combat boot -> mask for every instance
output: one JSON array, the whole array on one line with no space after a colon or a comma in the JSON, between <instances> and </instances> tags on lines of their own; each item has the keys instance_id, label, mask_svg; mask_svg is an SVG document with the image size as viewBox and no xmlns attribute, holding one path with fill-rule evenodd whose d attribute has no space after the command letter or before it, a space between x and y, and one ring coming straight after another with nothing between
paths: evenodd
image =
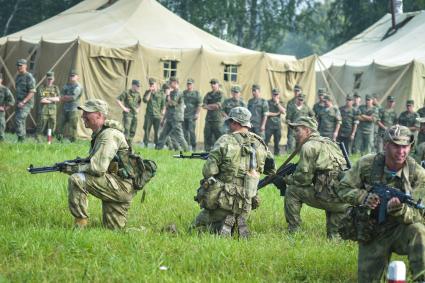
<instances>
[{"instance_id":1,"label":"combat boot","mask_svg":"<svg viewBox=\"0 0 425 283\"><path fill-rule=\"evenodd\" d=\"M232 230L236 222L235 217L232 215L227 215L223 222L222 226L219 231L218 234L224 236L231 236L232 232Z\"/></svg>"},{"instance_id":2,"label":"combat boot","mask_svg":"<svg viewBox=\"0 0 425 283\"><path fill-rule=\"evenodd\" d=\"M74 230L75 229L81 230L84 229L88 224L88 219L86 218L75 218Z\"/></svg>"},{"instance_id":3,"label":"combat boot","mask_svg":"<svg viewBox=\"0 0 425 283\"><path fill-rule=\"evenodd\" d=\"M247 223L246 224L246 219L245 217L240 215L239 217L238 215L237 221L239 237L242 238L248 238L250 234Z\"/></svg>"}]
</instances>

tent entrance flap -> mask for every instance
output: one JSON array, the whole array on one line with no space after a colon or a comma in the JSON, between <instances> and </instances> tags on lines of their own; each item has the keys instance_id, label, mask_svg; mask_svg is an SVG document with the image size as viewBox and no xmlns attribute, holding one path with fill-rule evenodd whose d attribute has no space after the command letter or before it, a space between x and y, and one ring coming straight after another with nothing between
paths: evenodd
<instances>
[{"instance_id":1,"label":"tent entrance flap","mask_svg":"<svg viewBox=\"0 0 425 283\"><path fill-rule=\"evenodd\" d=\"M269 78L270 83L273 88L278 88L281 92L281 96L285 102L289 101L293 96L293 88L295 84L299 81L302 76L304 72L284 71L280 71L268 68L268 72Z\"/></svg>"}]
</instances>

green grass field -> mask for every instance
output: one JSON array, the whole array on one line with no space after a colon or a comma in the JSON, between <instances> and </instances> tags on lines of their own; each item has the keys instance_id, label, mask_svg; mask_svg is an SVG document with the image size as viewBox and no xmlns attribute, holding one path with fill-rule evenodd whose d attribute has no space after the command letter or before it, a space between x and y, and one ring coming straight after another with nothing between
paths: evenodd
<instances>
[{"instance_id":1,"label":"green grass field","mask_svg":"<svg viewBox=\"0 0 425 283\"><path fill-rule=\"evenodd\" d=\"M81 282L85 281L100 282L350 282L356 281L357 263L357 247L355 243L328 241L325 234L325 215L323 211L304 207L302 213L303 221L302 232L292 236L287 233L283 212L283 201L276 189L270 185L261 191L262 206L253 212L249 221L252 237L248 240L240 240L207 234L189 233L188 227L199 211L199 206L192 200L201 176L202 160L173 159L171 151L159 151L137 148L146 158L155 160L158 165L157 176L147 185L148 193L144 203L140 202L141 193L135 197L130 209L128 227L123 231L109 231L101 227L101 205L98 199L90 197L90 224L88 229L81 231L73 231L73 219L67 208L67 175L59 173L31 175L26 170L30 163L36 166L47 166L63 160L87 156L89 141L74 143L37 144L30 139L24 144L13 144L14 136L8 135L6 143L0 143L0 216L0 282ZM173 223L179 228L176 235L162 229ZM277 163L283 162L281 157Z\"/></svg>"}]
</instances>

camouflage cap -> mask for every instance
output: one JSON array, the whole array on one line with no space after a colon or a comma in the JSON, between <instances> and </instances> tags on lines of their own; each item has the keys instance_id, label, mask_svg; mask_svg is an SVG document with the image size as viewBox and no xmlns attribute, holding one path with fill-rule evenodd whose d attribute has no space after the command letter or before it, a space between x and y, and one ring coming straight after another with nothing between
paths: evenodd
<instances>
[{"instance_id":1,"label":"camouflage cap","mask_svg":"<svg viewBox=\"0 0 425 283\"><path fill-rule=\"evenodd\" d=\"M366 94L365 99L367 100L371 100L372 98L373 97L369 94Z\"/></svg>"},{"instance_id":2,"label":"camouflage cap","mask_svg":"<svg viewBox=\"0 0 425 283\"><path fill-rule=\"evenodd\" d=\"M260 90L260 86L257 84L253 84L252 87L252 91L259 90Z\"/></svg>"},{"instance_id":3,"label":"camouflage cap","mask_svg":"<svg viewBox=\"0 0 425 283\"><path fill-rule=\"evenodd\" d=\"M52 71L48 71L46 74L46 78L53 78L54 76L54 72Z\"/></svg>"},{"instance_id":4,"label":"camouflage cap","mask_svg":"<svg viewBox=\"0 0 425 283\"><path fill-rule=\"evenodd\" d=\"M140 81L138 80L134 80L136 79L132 80L132 85L140 86Z\"/></svg>"},{"instance_id":5,"label":"camouflage cap","mask_svg":"<svg viewBox=\"0 0 425 283\"><path fill-rule=\"evenodd\" d=\"M210 84L217 84L220 82L216 79L214 78L210 80Z\"/></svg>"},{"instance_id":6,"label":"camouflage cap","mask_svg":"<svg viewBox=\"0 0 425 283\"><path fill-rule=\"evenodd\" d=\"M105 101L98 99L92 99L86 101L83 106L78 106L78 109L82 110L86 112L98 112L102 113L106 115L108 114L108 105Z\"/></svg>"},{"instance_id":7,"label":"camouflage cap","mask_svg":"<svg viewBox=\"0 0 425 283\"><path fill-rule=\"evenodd\" d=\"M378 97L379 96L375 93L373 93L372 96L372 98L377 99Z\"/></svg>"},{"instance_id":8,"label":"camouflage cap","mask_svg":"<svg viewBox=\"0 0 425 283\"><path fill-rule=\"evenodd\" d=\"M331 101L332 102L333 101L331 96L327 95L324 95L324 100Z\"/></svg>"},{"instance_id":9,"label":"camouflage cap","mask_svg":"<svg viewBox=\"0 0 425 283\"><path fill-rule=\"evenodd\" d=\"M232 109L231 110L227 119L226 120L227 123L230 120L232 120L238 123L242 126L250 128L252 127L250 120L252 115L251 114L251 113L247 108L243 107L236 107Z\"/></svg>"},{"instance_id":10,"label":"camouflage cap","mask_svg":"<svg viewBox=\"0 0 425 283\"><path fill-rule=\"evenodd\" d=\"M71 76L78 75L77 71L74 69L72 69L69 74L69 76Z\"/></svg>"},{"instance_id":11,"label":"camouflage cap","mask_svg":"<svg viewBox=\"0 0 425 283\"><path fill-rule=\"evenodd\" d=\"M353 96L355 98L360 98L361 97L356 91Z\"/></svg>"},{"instance_id":12,"label":"camouflage cap","mask_svg":"<svg viewBox=\"0 0 425 283\"><path fill-rule=\"evenodd\" d=\"M241 87L237 85L235 85L231 87L231 92L234 93L240 93L241 91Z\"/></svg>"},{"instance_id":13,"label":"camouflage cap","mask_svg":"<svg viewBox=\"0 0 425 283\"><path fill-rule=\"evenodd\" d=\"M394 96L388 96L387 99L387 101L394 102L395 100Z\"/></svg>"},{"instance_id":14,"label":"camouflage cap","mask_svg":"<svg viewBox=\"0 0 425 283\"><path fill-rule=\"evenodd\" d=\"M294 91L302 91L302 89L300 85L296 84L294 87Z\"/></svg>"},{"instance_id":15,"label":"camouflage cap","mask_svg":"<svg viewBox=\"0 0 425 283\"><path fill-rule=\"evenodd\" d=\"M313 130L313 131L317 131L318 127L318 124L315 118L307 116L301 116L293 122L292 123L288 123L290 127L304 126Z\"/></svg>"},{"instance_id":16,"label":"camouflage cap","mask_svg":"<svg viewBox=\"0 0 425 283\"><path fill-rule=\"evenodd\" d=\"M16 62L16 66L20 66L25 65L27 64L27 60L22 58L20 60L19 58Z\"/></svg>"},{"instance_id":17,"label":"camouflage cap","mask_svg":"<svg viewBox=\"0 0 425 283\"><path fill-rule=\"evenodd\" d=\"M408 100L407 99L406 106L409 105L414 105L414 100L410 100L412 99Z\"/></svg>"},{"instance_id":18,"label":"camouflage cap","mask_svg":"<svg viewBox=\"0 0 425 283\"><path fill-rule=\"evenodd\" d=\"M149 85L152 85L156 83L156 79L152 78L149 78L148 81Z\"/></svg>"},{"instance_id":19,"label":"camouflage cap","mask_svg":"<svg viewBox=\"0 0 425 283\"><path fill-rule=\"evenodd\" d=\"M347 95L346 98L346 100L350 100L350 101L354 99L352 95Z\"/></svg>"},{"instance_id":20,"label":"camouflage cap","mask_svg":"<svg viewBox=\"0 0 425 283\"><path fill-rule=\"evenodd\" d=\"M414 142L414 136L408 127L400 125L396 125L392 126L386 130L384 138L385 142L391 142L398 145L412 145Z\"/></svg>"},{"instance_id":21,"label":"camouflage cap","mask_svg":"<svg viewBox=\"0 0 425 283\"><path fill-rule=\"evenodd\" d=\"M302 93L298 95L297 98L299 100L304 100L305 98L305 94Z\"/></svg>"},{"instance_id":22,"label":"camouflage cap","mask_svg":"<svg viewBox=\"0 0 425 283\"><path fill-rule=\"evenodd\" d=\"M272 91L272 95L276 95L280 94L280 90L277 88L273 88Z\"/></svg>"},{"instance_id":23,"label":"camouflage cap","mask_svg":"<svg viewBox=\"0 0 425 283\"><path fill-rule=\"evenodd\" d=\"M425 123L425 117L419 117L415 119L417 120L416 121L420 123Z\"/></svg>"},{"instance_id":24,"label":"camouflage cap","mask_svg":"<svg viewBox=\"0 0 425 283\"><path fill-rule=\"evenodd\" d=\"M170 89L170 86L166 83L165 82L162 86L162 90Z\"/></svg>"},{"instance_id":25,"label":"camouflage cap","mask_svg":"<svg viewBox=\"0 0 425 283\"><path fill-rule=\"evenodd\" d=\"M190 78L187 79L187 84L193 84L194 83L194 79Z\"/></svg>"},{"instance_id":26,"label":"camouflage cap","mask_svg":"<svg viewBox=\"0 0 425 283\"><path fill-rule=\"evenodd\" d=\"M318 92L319 97L321 95L325 95L327 93L326 88L320 88L319 87Z\"/></svg>"},{"instance_id":27,"label":"camouflage cap","mask_svg":"<svg viewBox=\"0 0 425 283\"><path fill-rule=\"evenodd\" d=\"M179 82L178 78L174 76L172 76L169 78L169 82Z\"/></svg>"}]
</instances>

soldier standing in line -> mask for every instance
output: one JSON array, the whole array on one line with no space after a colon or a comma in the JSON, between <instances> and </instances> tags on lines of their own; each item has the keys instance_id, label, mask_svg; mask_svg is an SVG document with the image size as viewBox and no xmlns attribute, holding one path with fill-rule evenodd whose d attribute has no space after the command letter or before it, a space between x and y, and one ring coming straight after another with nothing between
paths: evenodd
<instances>
[{"instance_id":1,"label":"soldier standing in line","mask_svg":"<svg viewBox=\"0 0 425 283\"><path fill-rule=\"evenodd\" d=\"M24 59L17 59L17 67L18 73L15 79L16 95L16 100L17 106L15 112L16 134L17 134L18 142L24 142L26 135L26 119L34 105L35 85L36 85L35 80L31 73L27 72L27 61Z\"/></svg>"},{"instance_id":2,"label":"soldier standing in line","mask_svg":"<svg viewBox=\"0 0 425 283\"><path fill-rule=\"evenodd\" d=\"M231 96L233 97L225 99L222 106L222 115L223 115L226 120L231 110L232 109L236 107L247 107L247 105L243 100L241 97L241 87L236 85L235 85L231 87Z\"/></svg>"},{"instance_id":3,"label":"soldier standing in line","mask_svg":"<svg viewBox=\"0 0 425 283\"><path fill-rule=\"evenodd\" d=\"M124 133L126 138L129 145L131 145L137 129L137 119L138 119L137 115L140 109L141 103L142 101L140 93L140 80L132 80L132 84L131 89L125 91L118 96L116 100L119 105L123 111L123 119Z\"/></svg>"},{"instance_id":4,"label":"soldier standing in line","mask_svg":"<svg viewBox=\"0 0 425 283\"><path fill-rule=\"evenodd\" d=\"M170 87L166 84L163 85L161 91L158 91L157 87L156 80L150 77L149 82L149 89L145 92L143 96L143 100L147 105L145 114L144 125L144 135L143 142L145 147L148 147L151 129L153 126L154 136L154 143L156 147L158 144L158 140L160 124L165 111L165 97L170 93Z\"/></svg>"},{"instance_id":5,"label":"soldier standing in line","mask_svg":"<svg viewBox=\"0 0 425 283\"><path fill-rule=\"evenodd\" d=\"M357 119L357 112L353 106L353 98L351 95L347 95L346 101L345 105L339 108L341 115L342 122L337 140L339 142L343 142L348 153L351 154L351 148L353 139L354 140L356 133L359 121Z\"/></svg>"},{"instance_id":6,"label":"soldier standing in line","mask_svg":"<svg viewBox=\"0 0 425 283\"><path fill-rule=\"evenodd\" d=\"M340 128L342 121L341 114L338 107L334 106L331 96L325 95L323 99L325 104L325 108L318 112L317 120L319 127L319 132L321 136L330 138L331 140L335 141L338 136Z\"/></svg>"},{"instance_id":7,"label":"soldier standing in line","mask_svg":"<svg viewBox=\"0 0 425 283\"><path fill-rule=\"evenodd\" d=\"M352 144L352 153L354 154L358 152L360 150L361 136L359 132L360 131L356 131L355 137ZM353 95L354 99L353 108L357 113L359 110L359 108L361 104L361 96L356 92L355 91Z\"/></svg>"},{"instance_id":8,"label":"soldier standing in line","mask_svg":"<svg viewBox=\"0 0 425 283\"><path fill-rule=\"evenodd\" d=\"M363 156L364 155L372 152L373 147L374 127L377 117L376 109L373 105L372 100L372 96L366 94L366 103L360 106L359 109L357 119L359 120L359 124L357 132L359 136L359 141L358 148Z\"/></svg>"},{"instance_id":9,"label":"soldier standing in line","mask_svg":"<svg viewBox=\"0 0 425 283\"><path fill-rule=\"evenodd\" d=\"M328 138L320 136L317 130L318 125L314 117L301 116L293 122L289 123L290 126L295 128L297 146L299 147L299 154L300 158L295 171L292 175L285 177L287 188L284 200L285 217L288 224L288 231L291 233L298 231L301 224L301 208L304 203L313 207L325 210L326 214L326 225L327 237L331 239L335 238L339 238L338 231L339 222L343 217L348 205L343 203L337 196L336 192L341 172L347 168L346 162L337 144Z\"/></svg>"},{"instance_id":10,"label":"soldier standing in line","mask_svg":"<svg viewBox=\"0 0 425 283\"><path fill-rule=\"evenodd\" d=\"M416 112L418 113L420 117L425 117L425 105Z\"/></svg>"},{"instance_id":11,"label":"soldier standing in line","mask_svg":"<svg viewBox=\"0 0 425 283\"><path fill-rule=\"evenodd\" d=\"M83 94L83 90L82 86L78 83L79 77L76 71L72 70L69 75L69 79L67 84L63 88L61 95L61 102L63 102L63 109L61 122L62 126L62 133L58 135L58 139L61 140L64 134L67 133L71 142L75 142L77 137L77 128L79 119L79 115L78 111L79 101Z\"/></svg>"},{"instance_id":12,"label":"soldier standing in line","mask_svg":"<svg viewBox=\"0 0 425 283\"><path fill-rule=\"evenodd\" d=\"M264 139L265 137L265 127L267 119L268 110L268 105L267 101L263 98L261 96L260 90L260 86L255 83L252 87L252 98L248 102L248 110L252 113L251 120L252 127L250 130Z\"/></svg>"},{"instance_id":13,"label":"soldier standing in line","mask_svg":"<svg viewBox=\"0 0 425 283\"><path fill-rule=\"evenodd\" d=\"M259 198L257 194L257 189L260 173L273 174L275 170L274 161L263 140L257 135L249 131L251 114L245 107L235 107L230 112L227 119L229 134L222 135L215 143L203 168L203 179L195 199L199 204L202 210L192 225L193 228L207 229L223 236L230 236L237 231L241 239L249 236L247 221L250 212L259 206Z\"/></svg>"},{"instance_id":14,"label":"soldier standing in line","mask_svg":"<svg viewBox=\"0 0 425 283\"><path fill-rule=\"evenodd\" d=\"M15 100L12 93L11 92L8 88L2 85L3 78L1 72L0 74L0 142L4 141L4 134L6 126L6 122L5 115L6 111L15 104Z\"/></svg>"},{"instance_id":15,"label":"soldier standing in line","mask_svg":"<svg viewBox=\"0 0 425 283\"><path fill-rule=\"evenodd\" d=\"M406 111L402 112L399 117L398 120L398 124L408 127L409 129L415 137L417 136L417 132L419 128L419 124L416 119L420 117L418 113L414 111L414 100L407 100L406 105Z\"/></svg>"},{"instance_id":16,"label":"soldier standing in line","mask_svg":"<svg viewBox=\"0 0 425 283\"><path fill-rule=\"evenodd\" d=\"M397 123L397 115L394 108L395 104L395 101L393 96L388 96L387 99L387 103L386 108L381 108L378 116L377 123L379 127L378 131L377 140L377 152L381 152L383 151L384 139L384 135L386 130Z\"/></svg>"},{"instance_id":17,"label":"soldier standing in line","mask_svg":"<svg viewBox=\"0 0 425 283\"><path fill-rule=\"evenodd\" d=\"M293 113L295 110L297 102L297 97L302 95L302 90L301 86L297 85L295 85L293 90L294 92L294 97L288 101L286 109L287 113ZM295 142L293 130L289 127L288 126L287 133L287 142L286 151L291 152L295 149Z\"/></svg>"},{"instance_id":18,"label":"soldier standing in line","mask_svg":"<svg viewBox=\"0 0 425 283\"><path fill-rule=\"evenodd\" d=\"M379 152L379 147L378 142L379 138L378 137L379 133L379 129L378 120L377 120L375 124L374 125L374 146L375 152ZM379 114L383 108L381 106L379 103L377 94L372 94L372 96L373 106L375 107L375 111L377 114L377 119L380 119L379 118Z\"/></svg>"},{"instance_id":19,"label":"soldier standing in line","mask_svg":"<svg viewBox=\"0 0 425 283\"><path fill-rule=\"evenodd\" d=\"M425 117L416 118L416 119L419 124L420 122L420 126L418 135L418 139L415 145L415 152L414 157L417 162L423 166L422 162L425 162Z\"/></svg>"},{"instance_id":20,"label":"soldier standing in line","mask_svg":"<svg viewBox=\"0 0 425 283\"><path fill-rule=\"evenodd\" d=\"M220 88L218 79L211 79L210 84L212 90L206 94L203 100L202 108L207 110L207 114L205 120L204 133L204 137L205 151L210 151L211 148L217 140L223 133L222 131L223 121L222 112L221 110L224 99L224 95Z\"/></svg>"},{"instance_id":21,"label":"soldier standing in line","mask_svg":"<svg viewBox=\"0 0 425 283\"><path fill-rule=\"evenodd\" d=\"M197 120L198 122L201 107L202 99L200 93L196 90L194 90L194 80L190 78L187 81L187 89L183 91L183 95L185 106L183 128L185 138L187 143L191 146L190 150L195 151L196 149L196 135L195 131Z\"/></svg>"},{"instance_id":22,"label":"soldier standing in line","mask_svg":"<svg viewBox=\"0 0 425 283\"><path fill-rule=\"evenodd\" d=\"M156 149L161 149L163 148L168 137L170 137L172 144L173 149L186 151L188 150L188 146L184 137L183 130L184 112L185 106L183 96L179 89L179 80L175 77L170 77L170 86L171 90L170 94L166 96L166 107L164 119L160 122L163 126Z\"/></svg>"},{"instance_id":23,"label":"soldier standing in line","mask_svg":"<svg viewBox=\"0 0 425 283\"><path fill-rule=\"evenodd\" d=\"M318 102L314 104L313 109L316 119L320 116L320 113L326 109L324 98L326 94L326 89L324 88L319 88L318 91L318 96L319 100ZM320 128L320 122L318 119L319 126Z\"/></svg>"},{"instance_id":24,"label":"soldier standing in line","mask_svg":"<svg viewBox=\"0 0 425 283\"><path fill-rule=\"evenodd\" d=\"M268 116L266 124L265 141L267 147L273 135L274 141L274 155L276 156L280 154L280 150L279 145L281 138L281 114L285 114L286 110L281 103L280 98L280 93L279 89L275 88L272 91L272 98L268 102L268 106L269 110L267 116Z\"/></svg>"},{"instance_id":25,"label":"soldier standing in line","mask_svg":"<svg viewBox=\"0 0 425 283\"><path fill-rule=\"evenodd\" d=\"M60 101L60 90L58 86L53 84L54 82L54 72L49 71L51 72L47 72L45 81L43 85L39 87L37 91L38 109L38 114L39 120L37 130L37 138L40 142L41 136L46 135L47 130L51 128L52 134L56 128L56 124L57 110L56 103Z\"/></svg>"},{"instance_id":26,"label":"soldier standing in line","mask_svg":"<svg viewBox=\"0 0 425 283\"><path fill-rule=\"evenodd\" d=\"M300 93L297 97L296 102L291 108L287 108L286 121L288 125L302 116L315 117L315 115L311 108L308 107L304 102L305 95ZM287 140L288 149L286 150L290 150L290 149L289 145L293 145L292 152L295 148L296 141L295 138L295 133L294 129L289 129L292 128L288 126L288 142Z\"/></svg>"},{"instance_id":27,"label":"soldier standing in line","mask_svg":"<svg viewBox=\"0 0 425 283\"><path fill-rule=\"evenodd\" d=\"M410 157L409 153L414 142L414 136L406 126L394 125L387 129L385 135L384 152L364 156L348 171L344 175L337 191L338 196L345 202L355 206L356 214L349 214L352 218L343 221L341 227L343 228L345 223L355 223L355 235L349 235L358 241L358 282L362 283L377 282L382 282L384 271L387 269L392 252L402 255L407 255L412 273L412 282L423 282L425 278L425 231L423 211L413 208L402 202L396 197L391 198L385 205L387 217L384 223L378 224L376 218L373 217L379 204L383 200L376 194L371 191L374 185L386 185L416 198L421 198L425 196L425 170Z\"/></svg>"}]
</instances>

